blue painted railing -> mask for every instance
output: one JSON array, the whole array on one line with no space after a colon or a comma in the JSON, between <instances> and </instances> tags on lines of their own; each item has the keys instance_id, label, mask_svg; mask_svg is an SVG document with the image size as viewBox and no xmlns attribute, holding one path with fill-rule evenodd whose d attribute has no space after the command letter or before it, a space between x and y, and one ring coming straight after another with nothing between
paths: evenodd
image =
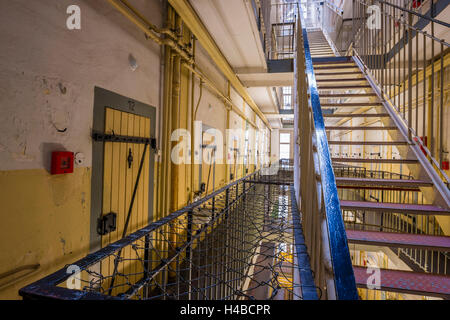
<instances>
[{"instance_id":1,"label":"blue painted railing","mask_svg":"<svg viewBox=\"0 0 450 320\"><path fill-rule=\"evenodd\" d=\"M334 275L335 291L336 299L343 300L354 300L358 298L354 274L348 246L346 232L340 206L334 172L332 165L324 122L314 70L310 50L307 31L302 20L304 16L300 6L299 32L303 35L297 39L303 39L303 43L298 43L298 46L303 46L305 57L305 70L309 88L310 98L310 104L312 111L317 150L319 170L322 188L323 204L325 208L331 259ZM313 186L301 186L309 188ZM299 131L299 135L303 134ZM301 114L300 117L305 116Z\"/></svg>"}]
</instances>

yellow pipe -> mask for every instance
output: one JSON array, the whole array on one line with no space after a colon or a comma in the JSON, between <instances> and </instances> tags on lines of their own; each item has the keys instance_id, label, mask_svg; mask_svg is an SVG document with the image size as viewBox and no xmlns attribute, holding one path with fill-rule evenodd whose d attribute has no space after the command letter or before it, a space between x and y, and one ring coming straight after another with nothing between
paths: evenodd
<instances>
[{"instance_id":1,"label":"yellow pipe","mask_svg":"<svg viewBox=\"0 0 450 320\"><path fill-rule=\"evenodd\" d=\"M432 123L434 120L432 117L432 108L434 108L431 103L431 98L433 91L434 87L433 89L430 84L428 87L428 95L427 93L428 99L427 120L427 143L423 144L428 148L432 155L435 151L430 149L431 144L431 140L433 136L433 132L431 130ZM434 77L434 74L430 74L428 78L428 83L431 84L431 77ZM429 158L429 156L426 157Z\"/></svg>"},{"instance_id":2,"label":"yellow pipe","mask_svg":"<svg viewBox=\"0 0 450 320\"><path fill-rule=\"evenodd\" d=\"M227 149L225 153L226 159L227 159L225 167L225 180L228 185L231 181L230 177L231 171L231 167L228 163L228 154L230 146L227 143ZM230 129L231 128L230 121L231 119L230 114L230 110L228 109L225 111L227 112L226 125L226 129ZM231 101L231 85L229 81L227 81L227 96Z\"/></svg>"},{"instance_id":3,"label":"yellow pipe","mask_svg":"<svg viewBox=\"0 0 450 320\"><path fill-rule=\"evenodd\" d=\"M205 49L215 63L237 91L258 116L266 125L270 129L272 129L267 119L250 96L240 80L239 79L225 57L220 50L212 37L190 4L187 0L168 0L171 5L177 12Z\"/></svg>"},{"instance_id":4,"label":"yellow pipe","mask_svg":"<svg viewBox=\"0 0 450 320\"><path fill-rule=\"evenodd\" d=\"M151 39L159 45L166 45L170 47L186 61L191 64L194 62L192 56L179 44L170 38L162 38L154 33L152 30L152 24L149 25L141 19L142 15L134 13L130 8L126 6L119 0L108 0L111 4L129 20L135 24L139 28Z\"/></svg>"},{"instance_id":5,"label":"yellow pipe","mask_svg":"<svg viewBox=\"0 0 450 320\"><path fill-rule=\"evenodd\" d=\"M197 75L224 103L228 107L242 118L247 121L255 128L257 128L256 124L250 119L237 107L234 104L229 97L225 96L214 84L211 80L210 80L202 73L194 68L194 67L187 64L183 64L183 66L187 68L189 70Z\"/></svg>"},{"instance_id":6,"label":"yellow pipe","mask_svg":"<svg viewBox=\"0 0 450 320\"><path fill-rule=\"evenodd\" d=\"M194 136L194 126L195 118L194 114L195 102L194 96L195 92L195 76L194 72L191 71L191 124L190 128L191 132L191 146L190 150L191 156L191 176L190 187L191 185L190 192L190 200L192 204L195 196L194 191L194 177L195 173L194 156L194 145L195 141ZM192 50L195 60L196 41L194 37L193 42L193 50Z\"/></svg>"},{"instance_id":7,"label":"yellow pipe","mask_svg":"<svg viewBox=\"0 0 450 320\"><path fill-rule=\"evenodd\" d=\"M115 8L138 27L151 39L160 45L167 45L184 59L184 63L183 65L187 67L192 71L190 65L194 64L194 60L191 54L186 51L181 45L172 39L177 37L169 29L159 29L148 21L143 15L138 12L135 8L131 6L127 0L108 0ZM236 84L236 79L239 83L238 87L234 86L242 97L258 116L265 123L269 129L272 129L265 116L261 112L250 96L248 94L240 81L233 72L235 78L234 81L229 81ZM234 112L247 121L255 128L257 128L254 122L249 119L228 99L209 81L205 80L205 81L228 106L232 107ZM169 35L172 38L161 38L153 32ZM194 70L193 72L199 76L204 77L203 75ZM242 88L238 88L240 84Z\"/></svg>"},{"instance_id":8,"label":"yellow pipe","mask_svg":"<svg viewBox=\"0 0 450 320\"><path fill-rule=\"evenodd\" d=\"M177 35L169 29L160 29L153 24L147 19L137 10L126 0L118 0L121 2L130 10L140 19L148 25L150 29L154 31L155 33L164 34L170 37L174 40L177 41L178 39Z\"/></svg>"}]
</instances>

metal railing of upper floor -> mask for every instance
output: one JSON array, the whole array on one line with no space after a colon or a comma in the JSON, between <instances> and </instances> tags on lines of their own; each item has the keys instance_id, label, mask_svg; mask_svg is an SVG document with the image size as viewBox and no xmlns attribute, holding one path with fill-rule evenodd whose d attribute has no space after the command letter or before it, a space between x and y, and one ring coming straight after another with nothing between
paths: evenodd
<instances>
[{"instance_id":1,"label":"metal railing of upper floor","mask_svg":"<svg viewBox=\"0 0 450 320\"><path fill-rule=\"evenodd\" d=\"M252 0L252 7L253 7L258 28L263 45L263 49L267 60L278 60L293 59L294 57L296 45L296 16L298 9L298 3L295 1L280 1L274 4L270 1L258 0L260 1Z\"/></svg>"},{"instance_id":2,"label":"metal railing of upper floor","mask_svg":"<svg viewBox=\"0 0 450 320\"><path fill-rule=\"evenodd\" d=\"M194 203L121 239L99 250L20 290L20 294L26 299L92 300L202 300L317 299L318 295L308 263L309 259L305 250L300 219L292 186L292 167L287 163L281 163L279 173L266 177L259 171L242 178ZM284 179L285 183L269 184L264 182Z\"/></svg>"},{"instance_id":3,"label":"metal railing of upper floor","mask_svg":"<svg viewBox=\"0 0 450 320\"><path fill-rule=\"evenodd\" d=\"M376 88L387 104L391 106L400 121L400 128L404 127L405 134L410 142L418 146L425 154L433 168L448 187L450 180L444 170L448 163L448 152L444 134L445 120L444 109L448 107L448 94L450 90L450 83L445 75L449 71L448 64L450 57L450 44L444 39L439 39L437 29L440 29L439 35L450 31L450 24L446 22L435 19L437 9L444 7L446 1L420 1L421 10L429 13L420 13L417 8L418 2L407 1L402 7L400 1L368 0L353 0L353 39L352 46L353 52L373 80Z\"/></svg>"},{"instance_id":4,"label":"metal railing of upper floor","mask_svg":"<svg viewBox=\"0 0 450 320\"><path fill-rule=\"evenodd\" d=\"M321 107L313 66L308 39L307 29L304 25L304 15L300 6L299 13L297 39L298 46L295 64L295 89L296 95L295 124L294 128L296 140L295 153L294 180L301 204L301 209L306 242L311 259L311 266L315 274L316 284L325 292L328 299L358 299L351 258L349 252L345 228L340 206L338 195Z\"/></svg>"}]
</instances>

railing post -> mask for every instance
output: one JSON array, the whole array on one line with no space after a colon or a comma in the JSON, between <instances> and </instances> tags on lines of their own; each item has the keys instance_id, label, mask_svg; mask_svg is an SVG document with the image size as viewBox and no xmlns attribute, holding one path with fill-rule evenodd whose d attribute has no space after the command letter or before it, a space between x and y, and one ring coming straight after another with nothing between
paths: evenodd
<instances>
[{"instance_id":1,"label":"railing post","mask_svg":"<svg viewBox=\"0 0 450 320\"><path fill-rule=\"evenodd\" d=\"M409 126L408 133L408 138L411 143L412 140L412 134L411 130L412 126L412 28L409 27L410 26L412 25L412 17L411 13L408 13L408 26L409 24L407 31L408 33L408 67L408 128ZM415 71L418 72L418 70ZM418 97L415 98L418 99Z\"/></svg>"},{"instance_id":2,"label":"railing post","mask_svg":"<svg viewBox=\"0 0 450 320\"><path fill-rule=\"evenodd\" d=\"M188 297L190 301L192 298L192 265L193 267L192 260L192 245L190 244L186 249L186 257L188 260L189 267L188 270ZM190 243L192 240L192 236L193 216L193 211L189 211L187 214L187 243Z\"/></svg>"}]
</instances>

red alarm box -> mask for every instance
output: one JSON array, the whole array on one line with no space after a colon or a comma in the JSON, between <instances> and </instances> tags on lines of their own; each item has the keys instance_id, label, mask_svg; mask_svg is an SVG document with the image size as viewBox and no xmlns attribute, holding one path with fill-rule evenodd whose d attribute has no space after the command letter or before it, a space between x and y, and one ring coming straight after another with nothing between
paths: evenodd
<instances>
[{"instance_id":1,"label":"red alarm box","mask_svg":"<svg viewBox=\"0 0 450 320\"><path fill-rule=\"evenodd\" d=\"M425 137L420 137L420 139L425 147L426 145L427 147L427 136L423 136ZM427 156L427 153L423 147L419 144L420 148L425 156ZM416 137L414 139L418 144L418 138Z\"/></svg>"},{"instance_id":2,"label":"red alarm box","mask_svg":"<svg viewBox=\"0 0 450 320\"><path fill-rule=\"evenodd\" d=\"M74 169L74 153L72 152L58 151L52 153L52 157L51 174L54 175L62 174L73 173Z\"/></svg>"},{"instance_id":3,"label":"red alarm box","mask_svg":"<svg viewBox=\"0 0 450 320\"><path fill-rule=\"evenodd\" d=\"M442 169L445 170L449 170L450 168L450 164L448 160L443 160L441 166Z\"/></svg>"}]
</instances>

